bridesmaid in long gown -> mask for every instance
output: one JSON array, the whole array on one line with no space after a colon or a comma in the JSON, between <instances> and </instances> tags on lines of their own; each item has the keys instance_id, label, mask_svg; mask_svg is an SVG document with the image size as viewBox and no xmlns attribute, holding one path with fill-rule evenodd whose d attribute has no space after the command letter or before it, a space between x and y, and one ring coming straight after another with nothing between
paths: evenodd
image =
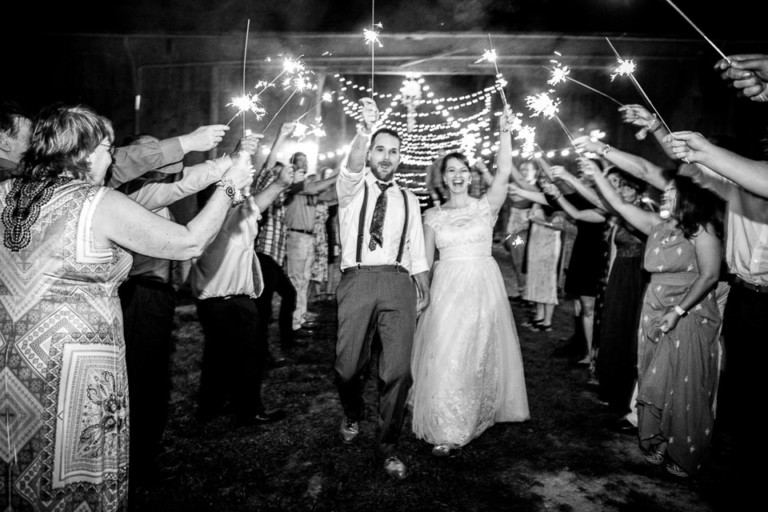
<instances>
[{"instance_id":1,"label":"bridesmaid in long gown","mask_svg":"<svg viewBox=\"0 0 768 512\"><path fill-rule=\"evenodd\" d=\"M434 261L435 249L439 250L440 260L434 264L429 307L420 320L417 328L412 361L413 385L411 399L413 410L413 430L418 437L434 445L433 455L443 456L468 443L496 422L523 421L529 418L529 414L520 347L503 280L498 266L491 253L493 227L499 210L506 197L511 164L511 139L507 114L502 117L498 169L487 195L476 199L469 196L470 170L466 158L459 153L448 154L443 161L442 176L451 193L448 201L425 212L425 241L430 265Z\"/></svg>"},{"instance_id":2,"label":"bridesmaid in long gown","mask_svg":"<svg viewBox=\"0 0 768 512\"><path fill-rule=\"evenodd\" d=\"M713 401L716 394L718 354L717 340L721 319L715 295L722 257L721 237L723 228L717 213L722 204L709 192L696 185L688 178L677 175L665 189L662 213L648 212L624 202L602 174L585 168L585 172L593 172L595 182L612 207L632 225L648 236L645 248L644 267L652 274L644 297L639 328L638 351L638 427L641 448L646 452L645 461L655 465L666 464L667 471L675 476L684 477L696 473L705 459L711 443L714 420Z\"/></svg>"}]
</instances>

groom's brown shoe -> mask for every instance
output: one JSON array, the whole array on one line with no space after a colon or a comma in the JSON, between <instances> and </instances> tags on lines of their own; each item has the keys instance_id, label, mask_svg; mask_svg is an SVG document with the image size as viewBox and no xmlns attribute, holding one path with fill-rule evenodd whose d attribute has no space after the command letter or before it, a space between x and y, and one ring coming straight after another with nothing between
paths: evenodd
<instances>
[{"instance_id":1,"label":"groom's brown shoe","mask_svg":"<svg viewBox=\"0 0 768 512\"><path fill-rule=\"evenodd\" d=\"M353 421L346 417L344 417L341 424L340 431L341 438L343 443L347 444L351 444L356 438L359 434L359 422Z\"/></svg>"},{"instance_id":2,"label":"groom's brown shoe","mask_svg":"<svg viewBox=\"0 0 768 512\"><path fill-rule=\"evenodd\" d=\"M402 480L406 478L407 472L405 464L396 456L392 455L385 460L384 465L384 469L387 474L391 477L397 480Z\"/></svg>"}]
</instances>

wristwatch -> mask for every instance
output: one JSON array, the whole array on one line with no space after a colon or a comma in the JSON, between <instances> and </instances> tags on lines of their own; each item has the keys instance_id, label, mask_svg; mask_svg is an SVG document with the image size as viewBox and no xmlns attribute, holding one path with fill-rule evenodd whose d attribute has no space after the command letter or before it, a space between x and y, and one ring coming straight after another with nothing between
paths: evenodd
<instances>
[{"instance_id":1,"label":"wristwatch","mask_svg":"<svg viewBox=\"0 0 768 512\"><path fill-rule=\"evenodd\" d=\"M231 178L224 176L216 185L217 187L222 188L228 197L232 200L233 204L238 204L244 200L238 189L235 186Z\"/></svg>"}]
</instances>

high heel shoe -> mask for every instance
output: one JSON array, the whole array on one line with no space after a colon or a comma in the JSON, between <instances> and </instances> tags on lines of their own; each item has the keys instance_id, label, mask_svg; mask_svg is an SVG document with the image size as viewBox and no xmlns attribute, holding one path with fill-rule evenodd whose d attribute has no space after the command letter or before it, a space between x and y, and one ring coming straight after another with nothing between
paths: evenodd
<instances>
[{"instance_id":1,"label":"high heel shoe","mask_svg":"<svg viewBox=\"0 0 768 512\"><path fill-rule=\"evenodd\" d=\"M543 319L532 319L528 321L527 321L522 324L524 326L533 329L531 330L536 330L541 323L542 325Z\"/></svg>"}]
</instances>

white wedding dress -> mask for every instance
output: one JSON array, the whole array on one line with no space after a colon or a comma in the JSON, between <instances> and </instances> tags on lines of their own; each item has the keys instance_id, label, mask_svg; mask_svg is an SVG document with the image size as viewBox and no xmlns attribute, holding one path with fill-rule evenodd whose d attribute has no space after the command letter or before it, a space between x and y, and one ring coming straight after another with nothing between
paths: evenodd
<instances>
[{"instance_id":1,"label":"white wedding dress","mask_svg":"<svg viewBox=\"0 0 768 512\"><path fill-rule=\"evenodd\" d=\"M500 270L491 253L494 218L487 200L485 195L464 208L431 210L423 221L435 231L439 258L434 269L430 293L430 305L420 319L416 331L412 361L413 384L409 401L413 414L413 430L417 437L435 445L442 444L465 445L495 423L528 420L529 412L521 352L512 314Z\"/></svg>"}]
</instances>

